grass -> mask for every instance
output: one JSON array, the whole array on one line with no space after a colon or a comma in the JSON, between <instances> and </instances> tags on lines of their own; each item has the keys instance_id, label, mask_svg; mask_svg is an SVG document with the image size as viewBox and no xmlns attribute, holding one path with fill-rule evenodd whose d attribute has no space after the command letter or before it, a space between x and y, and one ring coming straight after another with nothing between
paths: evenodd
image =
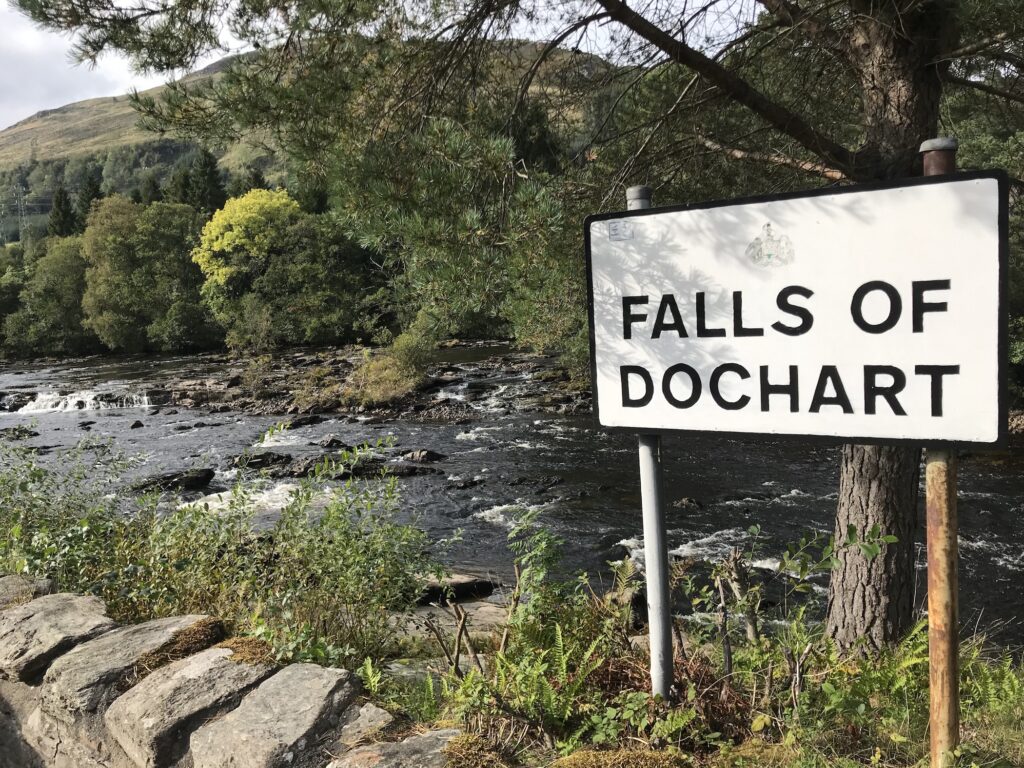
<instances>
[{"instance_id":1,"label":"grass","mask_svg":"<svg viewBox=\"0 0 1024 768\"><path fill-rule=\"evenodd\" d=\"M0 571L52 577L61 590L96 594L106 601L109 614L118 621L133 622L166 616L203 613L221 618L230 633L256 638L282 662L301 660L352 668L366 657L383 658L399 651L393 616L413 610L425 574L437 573L424 533L413 526L395 522L398 502L394 480L380 477L328 484L359 458L356 453L344 453L339 463L324 462L313 477L298 486L270 529L256 531L252 488L239 482L223 509L159 498L123 499L122 476L131 463L113 453L105 443L87 442L41 466L29 449L0 444Z\"/></svg>"}]
</instances>

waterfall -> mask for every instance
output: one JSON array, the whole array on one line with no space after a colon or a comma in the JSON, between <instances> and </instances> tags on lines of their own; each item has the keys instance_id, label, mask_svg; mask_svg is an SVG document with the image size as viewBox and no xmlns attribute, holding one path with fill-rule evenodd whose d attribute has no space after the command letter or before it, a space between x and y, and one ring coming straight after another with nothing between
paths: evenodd
<instances>
[{"instance_id":1,"label":"waterfall","mask_svg":"<svg viewBox=\"0 0 1024 768\"><path fill-rule=\"evenodd\" d=\"M149 398L146 394L126 391L116 392L98 392L91 390L84 390L65 394L54 392L38 392L35 398L20 409L19 413L86 411L112 409L143 408L151 405Z\"/></svg>"}]
</instances>

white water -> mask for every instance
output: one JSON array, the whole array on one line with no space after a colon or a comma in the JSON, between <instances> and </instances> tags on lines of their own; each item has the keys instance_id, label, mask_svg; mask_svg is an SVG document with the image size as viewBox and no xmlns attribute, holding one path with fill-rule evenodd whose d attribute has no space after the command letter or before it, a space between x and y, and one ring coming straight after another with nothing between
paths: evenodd
<instances>
[{"instance_id":1,"label":"white water","mask_svg":"<svg viewBox=\"0 0 1024 768\"><path fill-rule=\"evenodd\" d=\"M133 392L115 393L90 390L84 390L66 394L55 392L38 392L35 398L20 409L19 413L32 413L103 410L110 409L145 408L151 405L147 395Z\"/></svg>"}]
</instances>

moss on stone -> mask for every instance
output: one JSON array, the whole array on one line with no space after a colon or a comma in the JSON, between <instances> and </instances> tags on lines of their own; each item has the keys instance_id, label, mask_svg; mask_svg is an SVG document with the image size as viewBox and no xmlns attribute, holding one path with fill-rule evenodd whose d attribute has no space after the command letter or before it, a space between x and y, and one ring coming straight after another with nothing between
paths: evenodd
<instances>
[{"instance_id":1,"label":"moss on stone","mask_svg":"<svg viewBox=\"0 0 1024 768\"><path fill-rule=\"evenodd\" d=\"M197 621L185 629L175 633L171 640L162 646L141 656L137 662L131 674L127 677L121 686L125 689L132 687L155 670L172 662L187 657L211 647L225 637L225 626L219 618L206 617Z\"/></svg>"},{"instance_id":2,"label":"moss on stone","mask_svg":"<svg viewBox=\"0 0 1024 768\"><path fill-rule=\"evenodd\" d=\"M254 637L238 636L226 639L216 646L232 650L231 660L239 663L276 665L276 660L272 646L265 641Z\"/></svg>"},{"instance_id":3,"label":"moss on stone","mask_svg":"<svg viewBox=\"0 0 1024 768\"><path fill-rule=\"evenodd\" d=\"M506 768L508 764L485 740L474 734L464 733L455 737L444 747L443 752L447 759L447 768Z\"/></svg>"},{"instance_id":4,"label":"moss on stone","mask_svg":"<svg viewBox=\"0 0 1024 768\"><path fill-rule=\"evenodd\" d=\"M581 750L556 761L551 768L688 768L694 764L690 759L682 755L663 751L643 750L621 750L603 751Z\"/></svg>"}]
</instances>

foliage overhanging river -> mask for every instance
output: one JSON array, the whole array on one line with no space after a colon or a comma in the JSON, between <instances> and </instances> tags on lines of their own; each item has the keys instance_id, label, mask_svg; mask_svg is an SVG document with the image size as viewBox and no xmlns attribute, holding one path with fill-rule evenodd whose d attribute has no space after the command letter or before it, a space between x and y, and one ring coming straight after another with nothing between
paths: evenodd
<instances>
[{"instance_id":1,"label":"foliage overhanging river","mask_svg":"<svg viewBox=\"0 0 1024 768\"><path fill-rule=\"evenodd\" d=\"M463 531L446 558L453 567L509 579L512 566L505 539L520 510L538 508L541 521L566 541L566 565L596 572L610 559L642 555L636 440L626 435L609 435L597 429L589 413L561 414L521 407L537 387L527 373L480 371L481 358L508 351L495 346L447 352L449 370L465 374L434 397L471 402L474 417L463 423L387 420L377 423L350 416L326 414L322 422L281 432L259 446L264 431L289 417L146 405L145 393L155 379L208 376L222 365L222 357L96 358L53 365L6 363L0 370L0 430L23 425L37 434L21 441L46 456L87 436L111 438L118 449L145 459L136 471L140 477L191 467L210 467L218 471L206 495L225 490L237 475L231 461L245 450L269 450L304 457L325 452L319 444L329 434L349 444L393 438L396 453L425 448L444 455L433 473L399 479L403 505L437 541ZM667 517L671 551L681 557L715 560L749 540L748 528L762 527L756 565L772 569L786 545L809 533L831 534L838 473L838 449L792 441L742 440L676 435L665 439ZM1024 629L1017 621L1024 613L1024 527L1024 480L1019 471L1023 450L1010 453L968 455L962 460L960 486L962 609L965 626L1000 624L1000 640L1024 643ZM270 518L296 480L266 480L260 498ZM918 595L925 592L923 531L918 532Z\"/></svg>"}]
</instances>

